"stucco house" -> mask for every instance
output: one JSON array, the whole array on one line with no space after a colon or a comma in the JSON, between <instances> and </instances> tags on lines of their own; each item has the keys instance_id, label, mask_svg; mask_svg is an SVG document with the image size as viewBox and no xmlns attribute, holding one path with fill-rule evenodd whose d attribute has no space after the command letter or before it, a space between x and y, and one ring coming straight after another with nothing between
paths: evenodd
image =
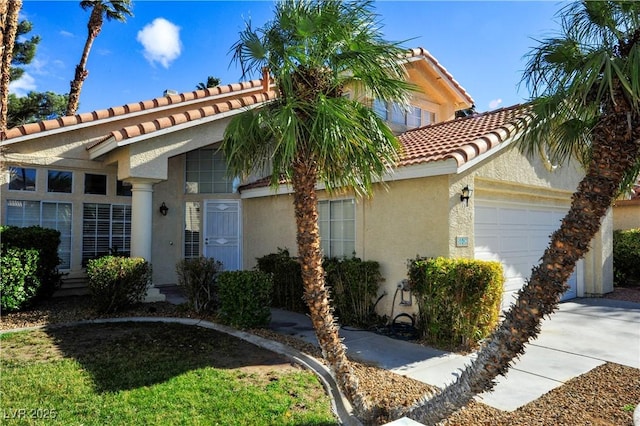
<instances>
[{"instance_id":1,"label":"stucco house","mask_svg":"<svg viewBox=\"0 0 640 426\"><path fill-rule=\"evenodd\" d=\"M257 108L277 95L267 74L262 79L180 94L26 125L8 130L1 143L5 165L1 183L1 223L20 226L39 225L60 229L62 236L60 255L68 283L83 279L86 260L107 253L110 248L149 260L153 266L153 286L176 283L175 264L179 259L205 255L221 260L227 269L251 269L257 258L287 246L295 255L295 229L291 190L284 182L276 192L265 185L261 175L242 182L227 178L224 156L216 150L229 119L247 108ZM405 64L409 78L421 89L413 97L411 110L407 112L373 99L362 99L390 122L403 144L402 160L369 201L357 199L349 192L331 198L319 187L322 245L326 256L355 256L379 262L385 281L383 290L391 295L406 276L406 261L419 255L502 260L506 273L505 305L530 272L570 204L570 197L583 173L577 164L553 168L537 157L529 159L510 147L523 121L518 106L456 119L455 112L472 107L473 99L439 62L423 48L409 50ZM611 244L612 216L608 215L585 260L578 267L565 298L603 294L612 290ZM389 313L391 296L379 303L380 314ZM155 287L149 291L148 301L163 299Z\"/></svg>"},{"instance_id":2,"label":"stucco house","mask_svg":"<svg viewBox=\"0 0 640 426\"><path fill-rule=\"evenodd\" d=\"M640 229L640 177L636 183L630 191L615 202L613 208L613 226L615 230Z\"/></svg>"}]
</instances>

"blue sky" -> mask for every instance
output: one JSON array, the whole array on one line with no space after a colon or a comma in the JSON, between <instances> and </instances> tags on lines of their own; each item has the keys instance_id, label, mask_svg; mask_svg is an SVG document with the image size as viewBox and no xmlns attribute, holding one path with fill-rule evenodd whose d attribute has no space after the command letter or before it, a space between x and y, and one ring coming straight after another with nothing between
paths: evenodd
<instances>
[{"instance_id":1,"label":"blue sky","mask_svg":"<svg viewBox=\"0 0 640 426\"><path fill-rule=\"evenodd\" d=\"M210 75L221 78L223 85L240 81L240 72L231 61L230 49L247 19L259 27L273 15L273 1L164 1L134 0L133 14L125 23L106 21L93 46L87 66L89 74L81 92L79 113L159 97L164 90L191 91ZM375 10L380 15L385 36L388 40L403 41L406 47L425 47L475 99L478 112L523 103L529 95L525 86L518 87L526 61L524 57L536 44L534 40L552 35L558 26L555 14L563 5L555 1L391 1L375 2ZM86 38L89 13L81 8L78 1L50 1L24 0L21 18L31 21L34 27L31 33L42 36L35 59L27 68L25 78L11 84L11 91L20 96L30 90L67 93Z\"/></svg>"}]
</instances>

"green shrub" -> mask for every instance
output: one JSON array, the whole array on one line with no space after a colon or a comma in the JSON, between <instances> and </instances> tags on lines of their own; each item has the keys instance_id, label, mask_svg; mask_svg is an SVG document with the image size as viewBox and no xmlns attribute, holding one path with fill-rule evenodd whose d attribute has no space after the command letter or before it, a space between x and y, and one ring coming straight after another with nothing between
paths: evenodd
<instances>
[{"instance_id":1,"label":"green shrub","mask_svg":"<svg viewBox=\"0 0 640 426\"><path fill-rule=\"evenodd\" d=\"M257 259L257 270L273 275L273 288L271 300L271 306L294 312L307 313L308 309L303 299L303 287L300 264L298 260L290 256L287 249L278 248L278 252L266 255Z\"/></svg>"},{"instance_id":2,"label":"green shrub","mask_svg":"<svg viewBox=\"0 0 640 426\"><path fill-rule=\"evenodd\" d=\"M418 328L421 335L428 343L449 349L469 350L477 346L478 342L489 335L498 323L504 280L501 263L466 259L433 258L429 259L419 257L409 262L409 283L412 291L418 302L419 310Z\"/></svg>"},{"instance_id":3,"label":"green shrub","mask_svg":"<svg viewBox=\"0 0 640 426\"><path fill-rule=\"evenodd\" d=\"M613 256L614 284L619 286L632 285L640 285L640 229L634 229L630 230L620 230L614 231L613 238Z\"/></svg>"},{"instance_id":4,"label":"green shrub","mask_svg":"<svg viewBox=\"0 0 640 426\"><path fill-rule=\"evenodd\" d=\"M56 230L34 226L28 227L0 226L0 239L3 252L10 248L35 249L39 252L38 264L36 274L40 283L33 300L49 298L60 287L62 274L58 270L58 266L60 262L58 255L58 248L60 244L60 232Z\"/></svg>"},{"instance_id":5,"label":"green shrub","mask_svg":"<svg viewBox=\"0 0 640 426\"><path fill-rule=\"evenodd\" d=\"M190 307L197 312L214 311L217 307L217 300L216 277L223 267L222 263L211 258L207 258L202 257L191 259L185 259L178 262L176 266L176 272L178 276L178 284L184 291L189 303Z\"/></svg>"},{"instance_id":6,"label":"green shrub","mask_svg":"<svg viewBox=\"0 0 640 426\"><path fill-rule=\"evenodd\" d=\"M379 270L379 263L374 261L363 261L358 258L354 257L350 259L327 258L323 261L326 274L326 284L330 291L335 314L341 325L346 325L364 327L373 325L377 318L374 311L376 299L380 283L384 280Z\"/></svg>"},{"instance_id":7,"label":"green shrub","mask_svg":"<svg viewBox=\"0 0 640 426\"><path fill-rule=\"evenodd\" d=\"M272 289L272 279L271 275L258 271L227 271L219 274L218 279L219 308L220 319L225 323L238 328L249 328L264 327L268 325L271 317L270 308L270 297Z\"/></svg>"},{"instance_id":8,"label":"green shrub","mask_svg":"<svg viewBox=\"0 0 640 426\"><path fill-rule=\"evenodd\" d=\"M0 259L0 310L5 311L19 310L30 303L40 287L40 281L36 273L39 261L39 254L37 250L33 249L9 248L2 252Z\"/></svg>"},{"instance_id":9,"label":"green shrub","mask_svg":"<svg viewBox=\"0 0 640 426\"><path fill-rule=\"evenodd\" d=\"M89 278L89 291L96 309L101 312L113 312L124 309L133 304L141 302L144 298L151 281L151 266L142 258L132 258L113 256L106 256L90 260L87 265L87 274Z\"/></svg>"}]
</instances>

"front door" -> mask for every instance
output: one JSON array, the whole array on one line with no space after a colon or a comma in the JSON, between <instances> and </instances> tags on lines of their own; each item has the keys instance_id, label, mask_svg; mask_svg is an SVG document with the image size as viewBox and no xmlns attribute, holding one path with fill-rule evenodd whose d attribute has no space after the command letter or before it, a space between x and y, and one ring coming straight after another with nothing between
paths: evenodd
<instances>
[{"instance_id":1,"label":"front door","mask_svg":"<svg viewBox=\"0 0 640 426\"><path fill-rule=\"evenodd\" d=\"M240 200L209 200L205 202L204 233L204 257L213 258L223 263L224 270L229 271L242 269L241 252L241 221Z\"/></svg>"}]
</instances>

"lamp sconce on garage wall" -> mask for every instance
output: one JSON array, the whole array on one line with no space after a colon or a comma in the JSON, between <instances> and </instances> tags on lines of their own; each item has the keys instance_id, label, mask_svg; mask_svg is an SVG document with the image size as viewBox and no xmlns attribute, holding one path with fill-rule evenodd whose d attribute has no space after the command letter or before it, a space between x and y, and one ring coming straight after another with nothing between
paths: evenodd
<instances>
[{"instance_id":1,"label":"lamp sconce on garage wall","mask_svg":"<svg viewBox=\"0 0 640 426\"><path fill-rule=\"evenodd\" d=\"M462 192L460 196L460 200L461 202L465 202L465 205L468 206L469 199L473 190L472 188L471 190L467 184L462 190Z\"/></svg>"},{"instance_id":2,"label":"lamp sconce on garage wall","mask_svg":"<svg viewBox=\"0 0 640 426\"><path fill-rule=\"evenodd\" d=\"M166 216L168 212L169 208L166 206L165 202L162 202L161 206L159 208L160 213L164 216Z\"/></svg>"}]
</instances>

